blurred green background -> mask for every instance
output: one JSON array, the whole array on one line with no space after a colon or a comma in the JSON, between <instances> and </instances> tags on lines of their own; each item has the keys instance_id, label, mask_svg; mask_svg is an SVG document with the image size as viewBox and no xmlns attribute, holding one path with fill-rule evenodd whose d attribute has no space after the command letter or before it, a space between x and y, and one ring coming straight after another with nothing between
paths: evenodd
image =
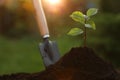
<instances>
[{"instance_id":1,"label":"blurred green background","mask_svg":"<svg viewBox=\"0 0 120 80\"><path fill-rule=\"evenodd\" d=\"M92 19L96 22L97 30L93 31L92 30L88 30L87 34L88 36L87 41L88 47L90 47L94 49L96 53L106 60L111 62L117 69L120 69L120 35L120 30L119 32L120 26L120 4L119 6L120 0L68 0L61 0L61 4L57 5L49 5L43 0L43 4L50 31L51 39L57 41L58 45L61 55L62 56L67 52L73 47L83 46L83 36L72 37L65 34L73 27L77 27L81 25L80 24L73 21L69 16L73 11L81 10L84 14L88 8L95 7L99 9L99 13ZM42 42L42 39L39 33L38 27L36 22L34 9L31 1L29 0L0 0L0 75L7 74L23 72L28 72L30 73L37 72L41 71L45 69L41 58L38 45Z\"/></svg>"}]
</instances>

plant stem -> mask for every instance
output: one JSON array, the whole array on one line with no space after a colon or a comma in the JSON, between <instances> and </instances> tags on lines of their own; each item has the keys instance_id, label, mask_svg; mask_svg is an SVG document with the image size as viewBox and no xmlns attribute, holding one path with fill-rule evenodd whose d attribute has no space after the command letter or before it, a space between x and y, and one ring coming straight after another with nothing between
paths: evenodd
<instances>
[{"instance_id":1,"label":"plant stem","mask_svg":"<svg viewBox=\"0 0 120 80\"><path fill-rule=\"evenodd\" d=\"M84 47L86 47L87 41L87 30L85 26L84 28ZM85 20L85 25L86 23L86 18Z\"/></svg>"},{"instance_id":2,"label":"plant stem","mask_svg":"<svg viewBox=\"0 0 120 80\"><path fill-rule=\"evenodd\" d=\"M85 26L84 31L85 31L84 34L84 47L86 47L87 37L86 31L87 33L86 28Z\"/></svg>"}]
</instances>

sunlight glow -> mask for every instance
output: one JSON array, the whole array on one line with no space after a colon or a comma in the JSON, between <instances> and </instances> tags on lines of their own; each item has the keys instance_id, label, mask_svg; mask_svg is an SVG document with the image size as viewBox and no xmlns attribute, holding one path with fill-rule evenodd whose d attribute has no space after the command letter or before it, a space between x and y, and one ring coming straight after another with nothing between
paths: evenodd
<instances>
[{"instance_id":1,"label":"sunlight glow","mask_svg":"<svg viewBox=\"0 0 120 80\"><path fill-rule=\"evenodd\" d=\"M52 13L57 13L58 14L64 11L61 10L63 10L65 5L64 0L43 0L43 2L48 11Z\"/></svg>"},{"instance_id":2,"label":"sunlight glow","mask_svg":"<svg viewBox=\"0 0 120 80\"><path fill-rule=\"evenodd\" d=\"M58 4L62 1L60 0L47 0L45 1L53 5Z\"/></svg>"}]
</instances>

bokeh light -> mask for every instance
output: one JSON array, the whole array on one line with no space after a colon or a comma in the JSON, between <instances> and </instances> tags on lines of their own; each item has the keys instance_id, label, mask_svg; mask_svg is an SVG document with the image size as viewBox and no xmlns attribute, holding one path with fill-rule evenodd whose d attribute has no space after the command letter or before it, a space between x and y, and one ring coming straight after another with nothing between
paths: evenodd
<instances>
[{"instance_id":1,"label":"bokeh light","mask_svg":"<svg viewBox=\"0 0 120 80\"><path fill-rule=\"evenodd\" d=\"M59 14L64 11L65 5L65 1L63 0L43 0L43 3L47 11L51 12L49 13L54 13L55 15L55 13Z\"/></svg>"},{"instance_id":2,"label":"bokeh light","mask_svg":"<svg viewBox=\"0 0 120 80\"><path fill-rule=\"evenodd\" d=\"M61 0L46 0L44 1L50 4L55 5L62 3L61 2Z\"/></svg>"}]
</instances>

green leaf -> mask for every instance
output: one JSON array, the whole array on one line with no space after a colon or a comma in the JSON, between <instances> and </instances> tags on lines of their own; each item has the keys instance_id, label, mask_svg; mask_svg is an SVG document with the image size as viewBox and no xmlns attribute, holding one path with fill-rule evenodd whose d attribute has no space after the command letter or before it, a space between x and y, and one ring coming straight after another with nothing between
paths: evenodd
<instances>
[{"instance_id":1,"label":"green leaf","mask_svg":"<svg viewBox=\"0 0 120 80\"><path fill-rule=\"evenodd\" d=\"M83 33L83 30L79 28L72 28L68 33L68 35L75 36L79 35Z\"/></svg>"},{"instance_id":2,"label":"green leaf","mask_svg":"<svg viewBox=\"0 0 120 80\"><path fill-rule=\"evenodd\" d=\"M96 14L97 14L98 10L99 9L94 8L90 8L87 12L87 16L90 17Z\"/></svg>"},{"instance_id":3,"label":"green leaf","mask_svg":"<svg viewBox=\"0 0 120 80\"><path fill-rule=\"evenodd\" d=\"M79 11L74 11L76 12L73 12L70 16L74 21L79 22L83 24L85 23L84 13L83 15L83 13Z\"/></svg>"},{"instance_id":4,"label":"green leaf","mask_svg":"<svg viewBox=\"0 0 120 80\"><path fill-rule=\"evenodd\" d=\"M91 29L96 30L96 26L94 22L94 21L89 20L89 21L86 22L85 27L89 28L93 28Z\"/></svg>"}]
</instances>

